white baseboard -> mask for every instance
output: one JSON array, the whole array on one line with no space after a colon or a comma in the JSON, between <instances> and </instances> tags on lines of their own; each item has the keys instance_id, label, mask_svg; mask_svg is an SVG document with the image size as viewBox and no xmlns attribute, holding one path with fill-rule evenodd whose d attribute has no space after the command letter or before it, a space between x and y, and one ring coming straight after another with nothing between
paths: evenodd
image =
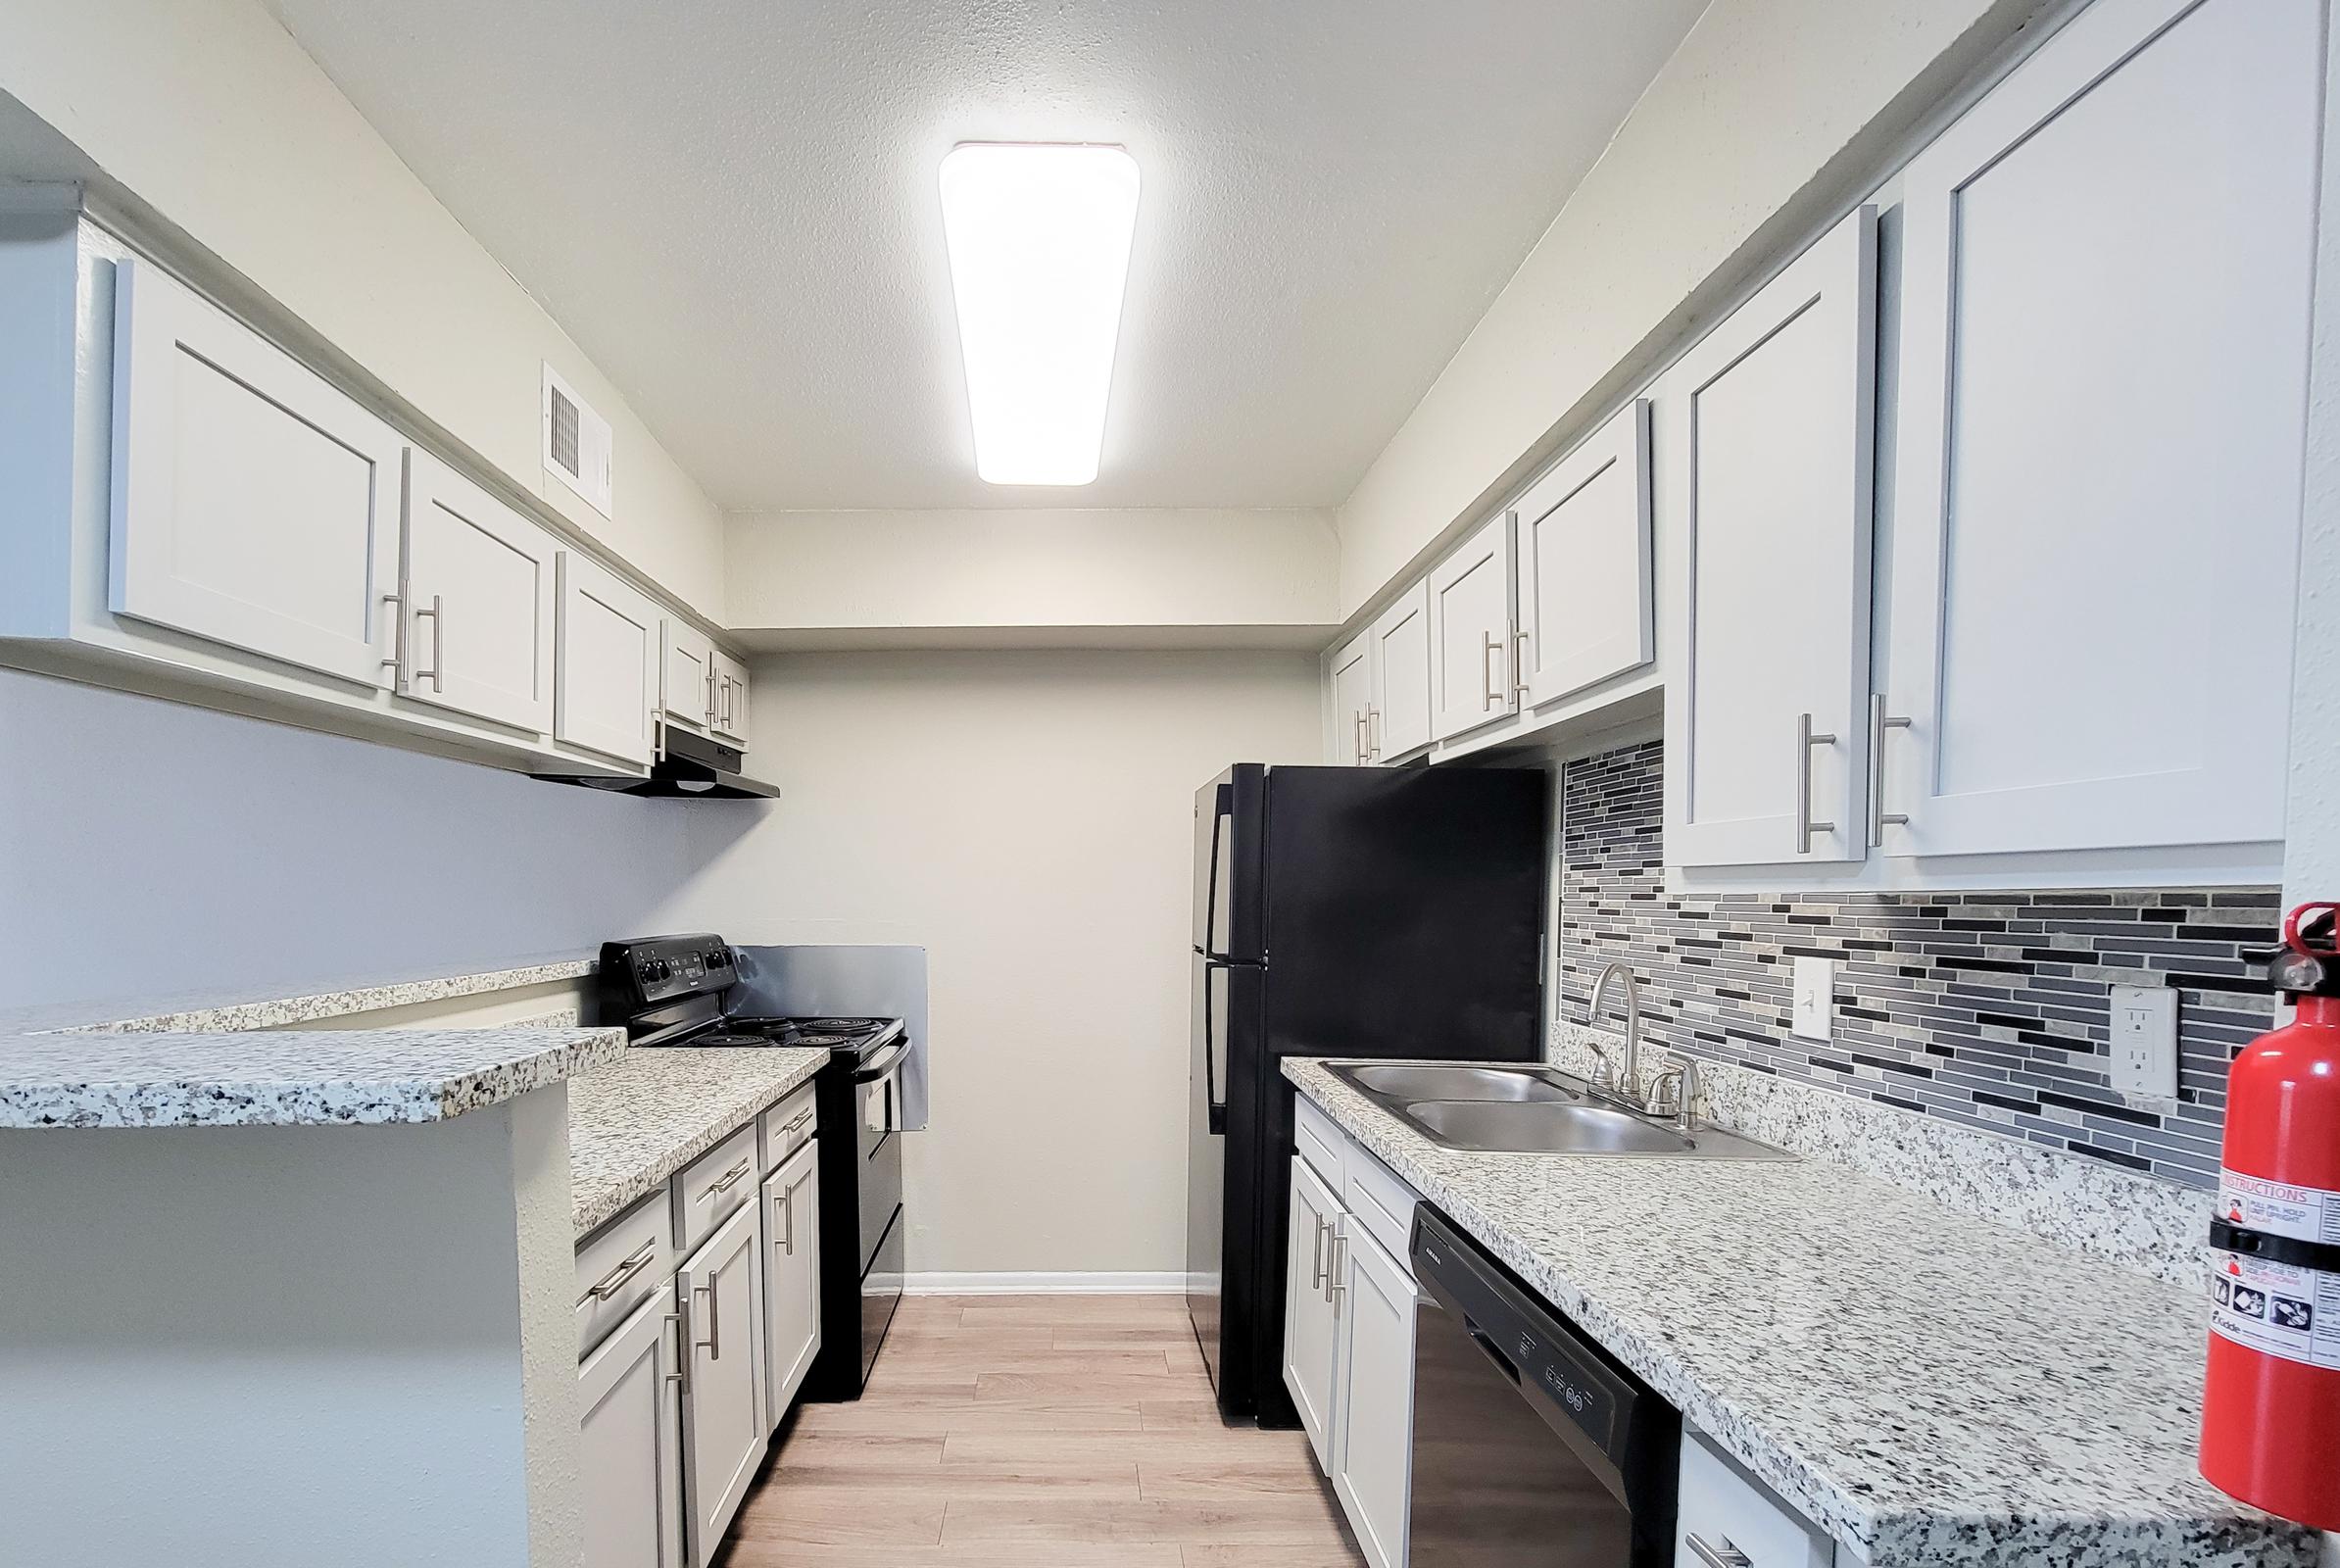
<instances>
[{"instance_id":1,"label":"white baseboard","mask_svg":"<svg viewBox=\"0 0 2340 1568\"><path fill-rule=\"evenodd\" d=\"M912 1296L999 1295L1183 1295L1188 1280L1185 1271L1149 1272L964 1272L921 1271L904 1275L904 1293Z\"/></svg>"}]
</instances>

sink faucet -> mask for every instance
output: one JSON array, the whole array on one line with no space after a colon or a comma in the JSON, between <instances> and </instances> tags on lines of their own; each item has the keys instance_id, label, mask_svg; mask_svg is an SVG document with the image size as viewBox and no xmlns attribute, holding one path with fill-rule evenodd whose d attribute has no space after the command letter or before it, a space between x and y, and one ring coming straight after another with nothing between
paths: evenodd
<instances>
[{"instance_id":1,"label":"sink faucet","mask_svg":"<svg viewBox=\"0 0 2340 1568\"><path fill-rule=\"evenodd\" d=\"M1622 976L1625 983L1627 1012L1621 1089L1628 1098L1638 1095L1637 1081L1640 1017L1637 975L1631 965L1623 961L1612 961L1601 970L1587 1008L1587 1025L1597 1025L1612 978Z\"/></svg>"}]
</instances>

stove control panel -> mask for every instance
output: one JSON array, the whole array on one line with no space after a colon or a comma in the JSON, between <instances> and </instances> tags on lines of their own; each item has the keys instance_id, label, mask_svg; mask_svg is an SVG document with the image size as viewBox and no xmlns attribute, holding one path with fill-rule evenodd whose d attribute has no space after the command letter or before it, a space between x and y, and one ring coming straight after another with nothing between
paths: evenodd
<instances>
[{"instance_id":1,"label":"stove control panel","mask_svg":"<svg viewBox=\"0 0 2340 1568\"><path fill-rule=\"evenodd\" d=\"M727 990L736 980L736 962L728 943L717 934L699 934L638 939L604 944L601 951L596 987L601 1004L600 1021L607 1023L625 1022L652 1006Z\"/></svg>"}]
</instances>

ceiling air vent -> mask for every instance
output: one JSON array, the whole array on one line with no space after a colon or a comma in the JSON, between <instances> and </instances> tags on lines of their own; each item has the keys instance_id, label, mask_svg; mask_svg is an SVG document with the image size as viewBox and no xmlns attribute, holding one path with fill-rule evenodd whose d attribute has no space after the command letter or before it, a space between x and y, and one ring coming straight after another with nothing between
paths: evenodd
<instances>
[{"instance_id":1,"label":"ceiling air vent","mask_svg":"<svg viewBox=\"0 0 2340 1568\"><path fill-rule=\"evenodd\" d=\"M607 518L612 514L612 440L610 424L591 409L548 364L543 367L542 436L544 467Z\"/></svg>"}]
</instances>

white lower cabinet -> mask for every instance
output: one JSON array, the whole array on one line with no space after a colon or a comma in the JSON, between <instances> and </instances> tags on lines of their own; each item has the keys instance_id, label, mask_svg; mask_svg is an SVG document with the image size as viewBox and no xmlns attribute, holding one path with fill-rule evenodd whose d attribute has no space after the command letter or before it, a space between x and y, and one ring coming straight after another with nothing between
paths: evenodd
<instances>
[{"instance_id":1,"label":"white lower cabinet","mask_svg":"<svg viewBox=\"0 0 2340 1568\"><path fill-rule=\"evenodd\" d=\"M1418 1195L1304 1101L1298 1108L1300 1153L1292 1162L1284 1375L1316 1455L1372 1568L1402 1568L1406 1564L1413 1429L1412 1398L1416 1287L1404 1257Z\"/></svg>"},{"instance_id":2,"label":"white lower cabinet","mask_svg":"<svg viewBox=\"0 0 2340 1568\"><path fill-rule=\"evenodd\" d=\"M1741 1473L1691 1431L1684 1431L1682 1446L1674 1568L1829 1568L1837 1557L1831 1539Z\"/></svg>"},{"instance_id":3,"label":"white lower cabinet","mask_svg":"<svg viewBox=\"0 0 2340 1568\"><path fill-rule=\"evenodd\" d=\"M1328 1185L1297 1155L1292 1159L1288 1253L1287 1303L1283 1375L1321 1468L1332 1471L1332 1412L1340 1335L1336 1293L1333 1286L1332 1261L1339 1245L1338 1224L1343 1210Z\"/></svg>"},{"instance_id":4,"label":"white lower cabinet","mask_svg":"<svg viewBox=\"0 0 2340 1568\"><path fill-rule=\"evenodd\" d=\"M1345 1223L1340 1249L1338 1383L1335 1388L1331 1478L1356 1536L1372 1568L1397 1568L1405 1562L1412 1439L1412 1390L1416 1297L1414 1279L1374 1239L1360 1222Z\"/></svg>"},{"instance_id":5,"label":"white lower cabinet","mask_svg":"<svg viewBox=\"0 0 2340 1568\"><path fill-rule=\"evenodd\" d=\"M763 1225L766 1240L765 1299L766 1311L767 1421L776 1428L808 1372L821 1344L819 1309L819 1185L816 1144L808 1141L762 1183Z\"/></svg>"},{"instance_id":6,"label":"white lower cabinet","mask_svg":"<svg viewBox=\"0 0 2340 1568\"><path fill-rule=\"evenodd\" d=\"M679 1271L676 1284L687 1372L683 1385L681 1428L690 1564L703 1568L711 1559L767 1451L769 1437L761 1348L763 1308L759 1203L748 1202L720 1224Z\"/></svg>"},{"instance_id":7,"label":"white lower cabinet","mask_svg":"<svg viewBox=\"0 0 2340 1568\"><path fill-rule=\"evenodd\" d=\"M668 1285L638 1309L580 1365L583 1568L683 1568L684 1536L679 1399L674 1340L667 1331L676 1321L673 1288Z\"/></svg>"}]
</instances>

